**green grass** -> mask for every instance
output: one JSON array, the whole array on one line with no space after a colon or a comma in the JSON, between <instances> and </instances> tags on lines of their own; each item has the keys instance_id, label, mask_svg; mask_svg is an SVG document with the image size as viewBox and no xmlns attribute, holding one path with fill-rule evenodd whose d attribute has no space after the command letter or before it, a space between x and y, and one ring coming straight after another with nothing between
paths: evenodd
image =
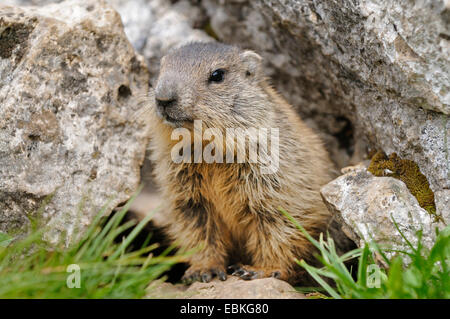
<instances>
[{"instance_id":1,"label":"green grass","mask_svg":"<svg viewBox=\"0 0 450 319\"><path fill-rule=\"evenodd\" d=\"M176 263L182 261L184 256L176 254L172 256L168 255L172 248L168 248L158 256L153 256L152 251L157 248L157 244L148 245L150 238L149 236L142 246L131 249L132 242L150 220L151 215L138 223L134 221L122 222L129 206L130 201L124 208L108 219L102 217L104 211L99 213L87 231L83 234L78 242L65 249L61 248L54 248L50 250L46 243L41 240L46 228L34 231L24 239L16 240L4 233L0 233L0 298L141 298L145 296L149 283L161 277L163 273ZM77 284L76 270L79 266L79 288L68 288ZM73 264L77 265L74 270L68 267Z\"/></svg>"},{"instance_id":2,"label":"green grass","mask_svg":"<svg viewBox=\"0 0 450 319\"><path fill-rule=\"evenodd\" d=\"M384 299L388 298L401 299L422 299L433 298L446 299L450 298L450 225L438 233L434 246L430 249L426 249L421 243L421 233L418 231L418 243L415 247L406 239L398 228L397 229L406 241L410 249L409 251L398 251L397 256L389 260L386 256L387 249L381 248L374 243L367 244L363 247L351 251L341 256L337 254L333 240L329 238L325 241L322 235L317 241L310 236L302 226L285 211L281 209L282 213L295 224L300 231L308 238L319 251L318 258L324 266L320 268L311 266L303 260L296 261L302 267L317 281L321 288L315 298L319 295L324 298L347 299ZM350 270L345 266L344 262L355 258L359 261L355 279ZM323 278L328 278L335 284L331 284ZM375 259L382 262L376 263ZM325 291L326 295L320 293Z\"/></svg>"},{"instance_id":3,"label":"green grass","mask_svg":"<svg viewBox=\"0 0 450 319\"><path fill-rule=\"evenodd\" d=\"M37 229L24 239L16 239L7 234L0 232L0 298L142 298L147 294L149 285L152 281L163 278L163 273L179 262L185 261L186 255L192 252L169 256L172 246L156 257L151 253L159 246L155 244L149 245L150 237L139 247L132 247L133 241L149 221L151 215L140 222L123 220L133 197L124 207L109 218L102 217L105 211L100 212L88 229L79 240L68 248L49 248L42 238L46 228ZM313 289L304 287L299 289L305 292L315 292L311 298L450 298L450 226L439 232L434 246L428 251L421 243L419 232L416 247L409 243L410 252L400 251L397 257L390 260L386 258L385 249L371 243L340 256L337 254L333 240L321 237L317 240L311 237L302 226L287 213L281 210L315 246L319 253L317 257L324 266L320 268L311 266L303 260L296 260L321 286ZM355 279L344 263L352 259L359 259ZM70 264L79 266L79 288L68 288L72 284L76 283L76 272L70 271Z\"/></svg>"}]
</instances>

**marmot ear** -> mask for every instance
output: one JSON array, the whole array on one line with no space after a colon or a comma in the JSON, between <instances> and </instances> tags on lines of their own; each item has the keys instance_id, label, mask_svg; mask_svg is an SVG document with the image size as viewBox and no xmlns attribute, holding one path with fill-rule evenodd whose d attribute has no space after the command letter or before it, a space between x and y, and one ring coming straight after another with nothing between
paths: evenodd
<instances>
[{"instance_id":1,"label":"marmot ear","mask_svg":"<svg viewBox=\"0 0 450 319\"><path fill-rule=\"evenodd\" d=\"M261 56L254 52L250 50L247 50L240 53L240 57L242 62L246 69L246 75L247 77L256 78L260 78L260 77L262 70L262 60Z\"/></svg>"}]
</instances>

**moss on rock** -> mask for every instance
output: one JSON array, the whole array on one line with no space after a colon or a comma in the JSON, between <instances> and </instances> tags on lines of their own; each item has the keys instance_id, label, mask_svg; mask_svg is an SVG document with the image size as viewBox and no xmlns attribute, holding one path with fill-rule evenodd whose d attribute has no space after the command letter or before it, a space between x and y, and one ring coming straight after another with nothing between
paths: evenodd
<instances>
[{"instance_id":1,"label":"moss on rock","mask_svg":"<svg viewBox=\"0 0 450 319\"><path fill-rule=\"evenodd\" d=\"M0 21L0 26L3 30L0 34L0 57L4 59L10 58L13 53L16 52L16 63L20 62L26 50L27 46L27 41L29 36L35 27L32 24L28 25L21 23L14 23L5 26L3 21Z\"/></svg>"},{"instance_id":2,"label":"moss on rock","mask_svg":"<svg viewBox=\"0 0 450 319\"><path fill-rule=\"evenodd\" d=\"M396 178L404 182L411 193L418 201L419 205L431 214L436 216L436 209L433 190L431 190L427 179L421 172L418 166L415 162L398 157L396 153L392 153L388 158L384 152L379 151L372 157L371 162L368 168L369 172L376 176L387 176Z\"/></svg>"}]
</instances>

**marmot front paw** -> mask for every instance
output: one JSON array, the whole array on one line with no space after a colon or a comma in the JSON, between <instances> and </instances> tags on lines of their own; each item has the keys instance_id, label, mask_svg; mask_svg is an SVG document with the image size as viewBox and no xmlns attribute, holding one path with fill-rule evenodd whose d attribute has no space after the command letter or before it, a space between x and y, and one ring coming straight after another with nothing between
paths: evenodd
<instances>
[{"instance_id":1,"label":"marmot front paw","mask_svg":"<svg viewBox=\"0 0 450 319\"><path fill-rule=\"evenodd\" d=\"M205 282L209 282L215 277L219 278L222 281L226 281L227 277L224 266L211 266L213 267L196 266L194 265L190 267L186 271L182 278L182 282L187 285L197 281Z\"/></svg>"}]
</instances>

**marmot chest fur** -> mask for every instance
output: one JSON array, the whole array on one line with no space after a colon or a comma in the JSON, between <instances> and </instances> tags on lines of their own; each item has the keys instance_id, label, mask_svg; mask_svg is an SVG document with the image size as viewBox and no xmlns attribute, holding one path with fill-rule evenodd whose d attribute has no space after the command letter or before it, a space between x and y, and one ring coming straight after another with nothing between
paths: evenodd
<instances>
[{"instance_id":1,"label":"marmot chest fur","mask_svg":"<svg viewBox=\"0 0 450 319\"><path fill-rule=\"evenodd\" d=\"M261 57L254 52L218 43L191 43L172 51L162 59L160 72L155 90L155 103L152 112L153 133L151 146L156 178L161 189L165 204L163 210L167 217L167 228L170 236L186 249L201 247L190 259L190 267L184 275L185 282L196 280L209 281L215 276L222 280L226 280L226 268L231 265L234 274L246 279L274 276L295 283L300 279L295 259L313 260L313 247L295 226L279 211L280 207L287 211L314 237L327 230L331 216L322 201L319 192L320 187L331 180L332 165L319 137L303 123L291 106L269 85L262 72ZM252 159L250 150L253 146L257 150Z\"/></svg>"}]
</instances>

